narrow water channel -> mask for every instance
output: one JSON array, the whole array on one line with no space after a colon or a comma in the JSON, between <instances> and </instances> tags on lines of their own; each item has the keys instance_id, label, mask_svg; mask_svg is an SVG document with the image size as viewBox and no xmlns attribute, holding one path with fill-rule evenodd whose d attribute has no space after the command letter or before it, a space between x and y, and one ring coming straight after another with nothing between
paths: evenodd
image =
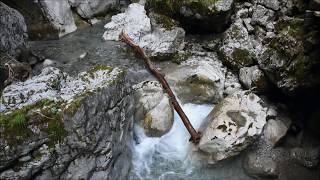
<instances>
[{"instance_id":1,"label":"narrow water channel","mask_svg":"<svg viewBox=\"0 0 320 180\"><path fill-rule=\"evenodd\" d=\"M249 180L250 178L244 174L241 165L242 160L241 156L226 162L219 163L219 165L209 165L206 163L198 161L197 153L192 153L195 148L193 144L188 141L190 137L187 131L177 113L174 114L174 123L172 128L168 133L161 137L157 138L147 137L144 133L143 129L137 125L135 125L135 132L136 138L133 147L133 158L132 167L129 179L134 180L152 180L156 179L163 180L210 180ZM184 104L183 109L189 118L194 127L197 129L205 118L214 107L211 105Z\"/></svg>"}]
</instances>

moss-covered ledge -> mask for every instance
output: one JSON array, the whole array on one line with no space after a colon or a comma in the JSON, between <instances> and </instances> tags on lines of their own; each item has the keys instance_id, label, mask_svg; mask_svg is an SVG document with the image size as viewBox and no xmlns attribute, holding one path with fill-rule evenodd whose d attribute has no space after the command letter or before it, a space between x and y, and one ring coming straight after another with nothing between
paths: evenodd
<instances>
[{"instance_id":1,"label":"moss-covered ledge","mask_svg":"<svg viewBox=\"0 0 320 180\"><path fill-rule=\"evenodd\" d=\"M131 85L124 70L107 66L98 65L80 74L76 77L72 77L56 68L45 68L40 75L26 81L8 86L2 93L0 105L0 179L28 179L32 178L47 179L66 179L75 175L83 179L92 176L102 176L112 180L116 177L125 178L131 165L120 161L131 157L128 145L132 138L131 133L133 122L133 110L131 92ZM121 167L121 171L117 168L113 168L114 163ZM76 164L83 161L87 164ZM88 173L86 169L93 169Z\"/></svg>"},{"instance_id":2,"label":"moss-covered ledge","mask_svg":"<svg viewBox=\"0 0 320 180\"><path fill-rule=\"evenodd\" d=\"M67 134L67 130L64 129L64 116L72 117L80 107L86 98L103 88L114 85L125 78L126 71L102 65L98 65L89 69L89 70L80 74L77 78L73 78L55 68L50 68L44 69L40 75L25 82L18 83L14 85L7 87L4 91L1 97L0 122L1 139L5 140L8 145L14 146L31 137L45 137L49 139L49 146L59 143Z\"/></svg>"}]
</instances>

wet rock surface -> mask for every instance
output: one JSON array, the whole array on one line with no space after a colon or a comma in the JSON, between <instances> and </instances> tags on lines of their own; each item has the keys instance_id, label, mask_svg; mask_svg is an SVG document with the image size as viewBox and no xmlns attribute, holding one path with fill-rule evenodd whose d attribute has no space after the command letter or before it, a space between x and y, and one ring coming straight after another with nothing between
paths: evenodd
<instances>
[{"instance_id":1,"label":"wet rock surface","mask_svg":"<svg viewBox=\"0 0 320 180\"><path fill-rule=\"evenodd\" d=\"M160 83L155 81L145 81L138 84L133 87L136 101L135 119L144 129L146 134L150 136L160 137L168 132L171 128L173 124L173 108L171 104L170 100L168 96L164 91Z\"/></svg>"}]
</instances>

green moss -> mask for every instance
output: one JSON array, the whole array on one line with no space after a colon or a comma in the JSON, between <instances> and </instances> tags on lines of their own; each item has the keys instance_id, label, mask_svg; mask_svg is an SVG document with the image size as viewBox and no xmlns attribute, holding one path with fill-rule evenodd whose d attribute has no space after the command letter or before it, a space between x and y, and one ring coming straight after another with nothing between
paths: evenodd
<instances>
[{"instance_id":1,"label":"green moss","mask_svg":"<svg viewBox=\"0 0 320 180\"><path fill-rule=\"evenodd\" d=\"M180 63L188 59L191 55L191 53L185 52L183 53L175 53L171 59L172 62L179 64L182 64Z\"/></svg>"},{"instance_id":2,"label":"green moss","mask_svg":"<svg viewBox=\"0 0 320 180\"><path fill-rule=\"evenodd\" d=\"M283 20L285 19L282 19L280 20L276 23L275 28L276 32L280 33L287 34L287 33L292 36L302 36L304 32L303 29L303 24L304 20L303 18L295 17L293 18Z\"/></svg>"},{"instance_id":3,"label":"green moss","mask_svg":"<svg viewBox=\"0 0 320 180\"><path fill-rule=\"evenodd\" d=\"M240 67L244 66L248 66L254 63L253 62L253 61L250 54L248 50L243 49L235 48L232 53L232 57L234 62L235 60L235 63L240 65Z\"/></svg>"},{"instance_id":4,"label":"green moss","mask_svg":"<svg viewBox=\"0 0 320 180\"><path fill-rule=\"evenodd\" d=\"M152 124L152 115L149 113L147 113L144 119L143 123L143 127L147 129L151 128Z\"/></svg>"},{"instance_id":5,"label":"green moss","mask_svg":"<svg viewBox=\"0 0 320 180\"><path fill-rule=\"evenodd\" d=\"M35 134L28 125L32 122L33 128L38 127L42 133L46 133L49 139L49 144L53 145L64 138L67 133L66 132L63 126L63 120L61 112L61 105L54 102L48 99L43 99L31 105L26 106L20 109L5 113L0 113L0 126L2 130L1 134L1 138L6 139L10 145L15 145L23 142L27 139L33 138L37 138L40 134ZM51 127L57 127L57 124L59 124L59 129Z\"/></svg>"},{"instance_id":6,"label":"green moss","mask_svg":"<svg viewBox=\"0 0 320 180\"><path fill-rule=\"evenodd\" d=\"M49 84L51 88L55 90L60 91L61 87L61 84L59 80L58 79L54 79L49 83L51 84Z\"/></svg>"},{"instance_id":7,"label":"green moss","mask_svg":"<svg viewBox=\"0 0 320 180\"><path fill-rule=\"evenodd\" d=\"M91 78L94 78L94 74L98 71L107 71L109 72L113 70L113 67L108 66L104 65L97 65L97 66L90 68L87 72Z\"/></svg>"},{"instance_id":8,"label":"green moss","mask_svg":"<svg viewBox=\"0 0 320 180\"><path fill-rule=\"evenodd\" d=\"M157 24L161 24L165 29L170 30L171 30L177 25L174 20L169 17L165 15L157 14L156 14L153 16Z\"/></svg>"},{"instance_id":9,"label":"green moss","mask_svg":"<svg viewBox=\"0 0 320 180\"><path fill-rule=\"evenodd\" d=\"M77 112L83 103L84 100L89 96L93 94L94 93L90 91L86 91L88 92L85 92L75 97L73 101L66 106L63 111L64 111L65 114L71 117L72 116Z\"/></svg>"}]
</instances>

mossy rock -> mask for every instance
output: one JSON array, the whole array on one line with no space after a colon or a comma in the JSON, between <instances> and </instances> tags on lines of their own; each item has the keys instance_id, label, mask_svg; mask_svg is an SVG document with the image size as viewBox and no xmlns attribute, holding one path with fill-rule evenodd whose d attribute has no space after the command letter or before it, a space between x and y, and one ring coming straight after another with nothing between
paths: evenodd
<instances>
[{"instance_id":1,"label":"mossy rock","mask_svg":"<svg viewBox=\"0 0 320 180\"><path fill-rule=\"evenodd\" d=\"M224 8L220 7L220 4L223 4L223 2L218 4L218 0L201 0L203 1L195 0L147 0L146 7L148 9L171 17L178 20L185 29L190 32L222 32L226 27L229 22L233 7L233 1L224 2L229 4L224 4ZM211 24L215 24L214 26Z\"/></svg>"},{"instance_id":2,"label":"mossy rock","mask_svg":"<svg viewBox=\"0 0 320 180\"><path fill-rule=\"evenodd\" d=\"M22 108L7 112L0 113L1 139L5 139L9 145L13 146L18 144L24 142L29 139L36 139L41 136L45 137L49 139L48 144L51 148L55 144L63 140L63 138L67 135L67 131L64 128L63 121L63 117L61 109L62 104L52 101L48 99L43 99L38 101L33 104L26 106Z\"/></svg>"}]
</instances>

